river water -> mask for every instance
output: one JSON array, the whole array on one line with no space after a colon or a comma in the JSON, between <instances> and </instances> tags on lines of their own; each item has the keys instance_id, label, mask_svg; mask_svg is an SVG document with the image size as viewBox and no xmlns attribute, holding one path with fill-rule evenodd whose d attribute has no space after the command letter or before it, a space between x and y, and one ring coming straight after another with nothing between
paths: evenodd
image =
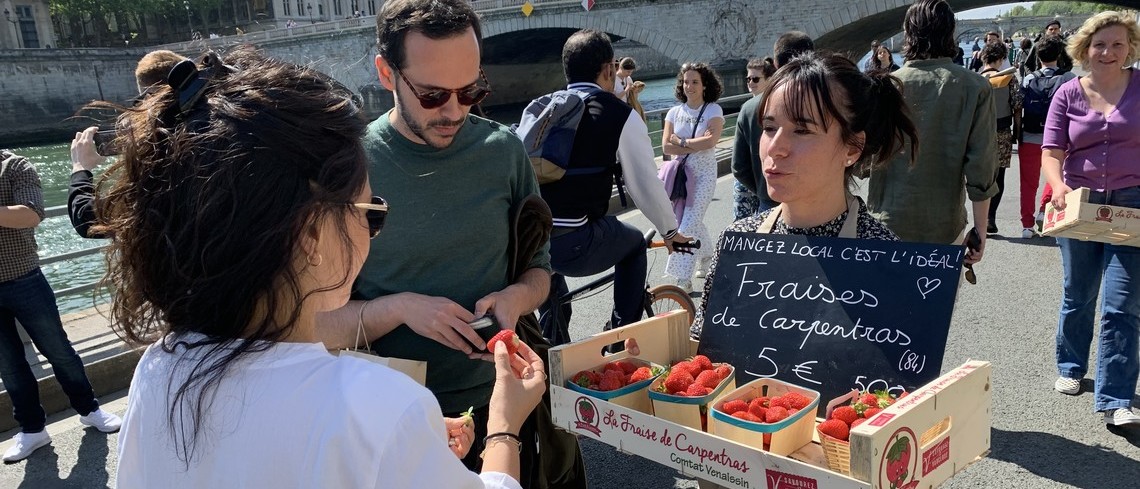
<instances>
[{"instance_id":1,"label":"river water","mask_svg":"<svg viewBox=\"0 0 1140 489\"><path fill-rule=\"evenodd\" d=\"M10 148L13 152L28 157L36 167L41 177L46 207L66 206L69 181L71 170L69 147L70 141L31 147ZM47 219L37 228L36 235L41 259L103 245L106 240L94 240L81 238L76 234L65 213L60 216ZM56 291L91 283L101 279L104 271L102 252L87 256L43 265L43 270L49 282ZM646 87L640 95L640 99L646 111L667 108L677 103L673 97L674 78L646 81ZM72 312L92 307L94 299L90 292L61 296L58 301L61 312ZM495 119L517 120L521 106L497 111Z\"/></svg>"}]
</instances>

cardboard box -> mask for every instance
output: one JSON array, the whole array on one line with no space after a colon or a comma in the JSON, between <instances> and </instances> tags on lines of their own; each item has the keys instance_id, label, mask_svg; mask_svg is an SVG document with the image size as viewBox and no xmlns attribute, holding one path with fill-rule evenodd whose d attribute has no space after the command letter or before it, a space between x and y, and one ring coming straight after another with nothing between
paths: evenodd
<instances>
[{"instance_id":1,"label":"cardboard box","mask_svg":"<svg viewBox=\"0 0 1140 489\"><path fill-rule=\"evenodd\" d=\"M1089 203L1090 189L1082 187L1074 190L1066 195L1066 209L1056 210L1051 203L1046 205L1045 218L1042 228L1042 234L1047 236L1073 238L1129 246L1140 246L1140 209Z\"/></svg>"},{"instance_id":2,"label":"cardboard box","mask_svg":"<svg viewBox=\"0 0 1140 489\"><path fill-rule=\"evenodd\" d=\"M632 337L638 339L640 358L664 365L693 354L695 345L688 337L689 322L686 313L679 312L649 319L550 350L549 372L555 425L678 470L683 474L727 487L785 489L890 489L894 481L902 488L937 486L988 452L990 440L991 367L988 362L970 361L917 390L851 432L851 477L828 470L821 447L814 441L788 456L776 455L563 388L567 376L599 362L582 360L599 354L602 346ZM905 466L906 480L890 481Z\"/></svg>"}]
</instances>

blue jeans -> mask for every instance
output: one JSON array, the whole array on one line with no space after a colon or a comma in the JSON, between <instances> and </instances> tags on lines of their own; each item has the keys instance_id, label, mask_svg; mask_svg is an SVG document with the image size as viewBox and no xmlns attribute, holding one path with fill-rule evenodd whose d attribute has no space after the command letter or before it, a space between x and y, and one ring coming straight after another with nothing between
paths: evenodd
<instances>
[{"instance_id":1,"label":"blue jeans","mask_svg":"<svg viewBox=\"0 0 1140 489\"><path fill-rule=\"evenodd\" d=\"M80 415L86 415L99 408L81 360L69 341L63 328L53 292L39 268L17 279L0 283L0 377L12 400L14 415L23 432L34 433L44 430L45 414L40 404L37 381L25 356L25 349L17 331L15 320L19 321L40 353L44 355L51 365L57 380L70 400L71 405Z\"/></svg>"},{"instance_id":2,"label":"blue jeans","mask_svg":"<svg viewBox=\"0 0 1140 489\"><path fill-rule=\"evenodd\" d=\"M569 342L568 332L563 329L569 325L572 312L569 304L562 304L558 311L553 311L551 306L554 299L569 292L564 276L581 277L598 274L610 268L615 268L613 290L614 306L609 327L617 327L636 322L642 318L647 268L646 245L643 234L637 228L623 223L613 216L606 217L594 220L575 230L552 238L550 247L551 265L555 273L551 278L551 298L540 307L540 319L544 336L556 345Z\"/></svg>"},{"instance_id":3,"label":"blue jeans","mask_svg":"<svg viewBox=\"0 0 1140 489\"><path fill-rule=\"evenodd\" d=\"M1102 313L1095 381L1095 411L1130 407L1140 373L1140 295L1136 292L1140 286L1140 248L1058 237L1062 258L1064 278L1064 292L1056 338L1058 371L1061 376L1078 379L1086 375L1094 325L1096 302L1099 288ZM1105 192L1091 192L1089 202L1140 208L1140 186Z\"/></svg>"}]
</instances>

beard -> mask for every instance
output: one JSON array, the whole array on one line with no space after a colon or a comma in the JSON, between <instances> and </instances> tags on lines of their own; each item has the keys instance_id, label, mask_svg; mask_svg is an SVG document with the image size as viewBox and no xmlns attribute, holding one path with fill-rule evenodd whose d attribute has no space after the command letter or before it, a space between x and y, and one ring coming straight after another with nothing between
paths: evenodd
<instances>
[{"instance_id":1,"label":"beard","mask_svg":"<svg viewBox=\"0 0 1140 489\"><path fill-rule=\"evenodd\" d=\"M428 135L427 130L432 127L453 127L462 125L464 123L466 116L457 120L450 120L442 118L427 121L422 123L412 118L411 113L404 101L406 97L396 97L396 101L399 109L398 112L400 117L411 132L420 139L430 146L437 149L443 149L449 146L453 139L433 139Z\"/></svg>"}]
</instances>

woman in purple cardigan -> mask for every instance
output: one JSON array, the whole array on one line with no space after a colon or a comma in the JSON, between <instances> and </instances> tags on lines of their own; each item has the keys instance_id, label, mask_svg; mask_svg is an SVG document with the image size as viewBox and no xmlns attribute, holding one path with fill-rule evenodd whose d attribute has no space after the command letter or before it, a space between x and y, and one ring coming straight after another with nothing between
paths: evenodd
<instances>
[{"instance_id":1,"label":"woman in purple cardigan","mask_svg":"<svg viewBox=\"0 0 1140 489\"><path fill-rule=\"evenodd\" d=\"M1042 147L1042 170L1053 191L1052 204L1063 210L1067 193L1078 187L1090 188L1090 202L1136 208L1140 208L1140 73L1127 67L1137 60L1140 49L1140 33L1134 16L1108 11L1089 18L1069 41L1066 52L1089 73L1060 86L1049 108ZM1095 411L1103 412L1106 425L1140 425L1140 418L1130 409L1140 373L1140 293L1140 248L1058 237L1063 266L1064 290L1056 339L1056 353L1059 376L1053 388L1062 393L1076 396L1081 390L1080 381L1087 372L1098 288L1102 297L1102 319L1095 379Z\"/></svg>"}]
</instances>

